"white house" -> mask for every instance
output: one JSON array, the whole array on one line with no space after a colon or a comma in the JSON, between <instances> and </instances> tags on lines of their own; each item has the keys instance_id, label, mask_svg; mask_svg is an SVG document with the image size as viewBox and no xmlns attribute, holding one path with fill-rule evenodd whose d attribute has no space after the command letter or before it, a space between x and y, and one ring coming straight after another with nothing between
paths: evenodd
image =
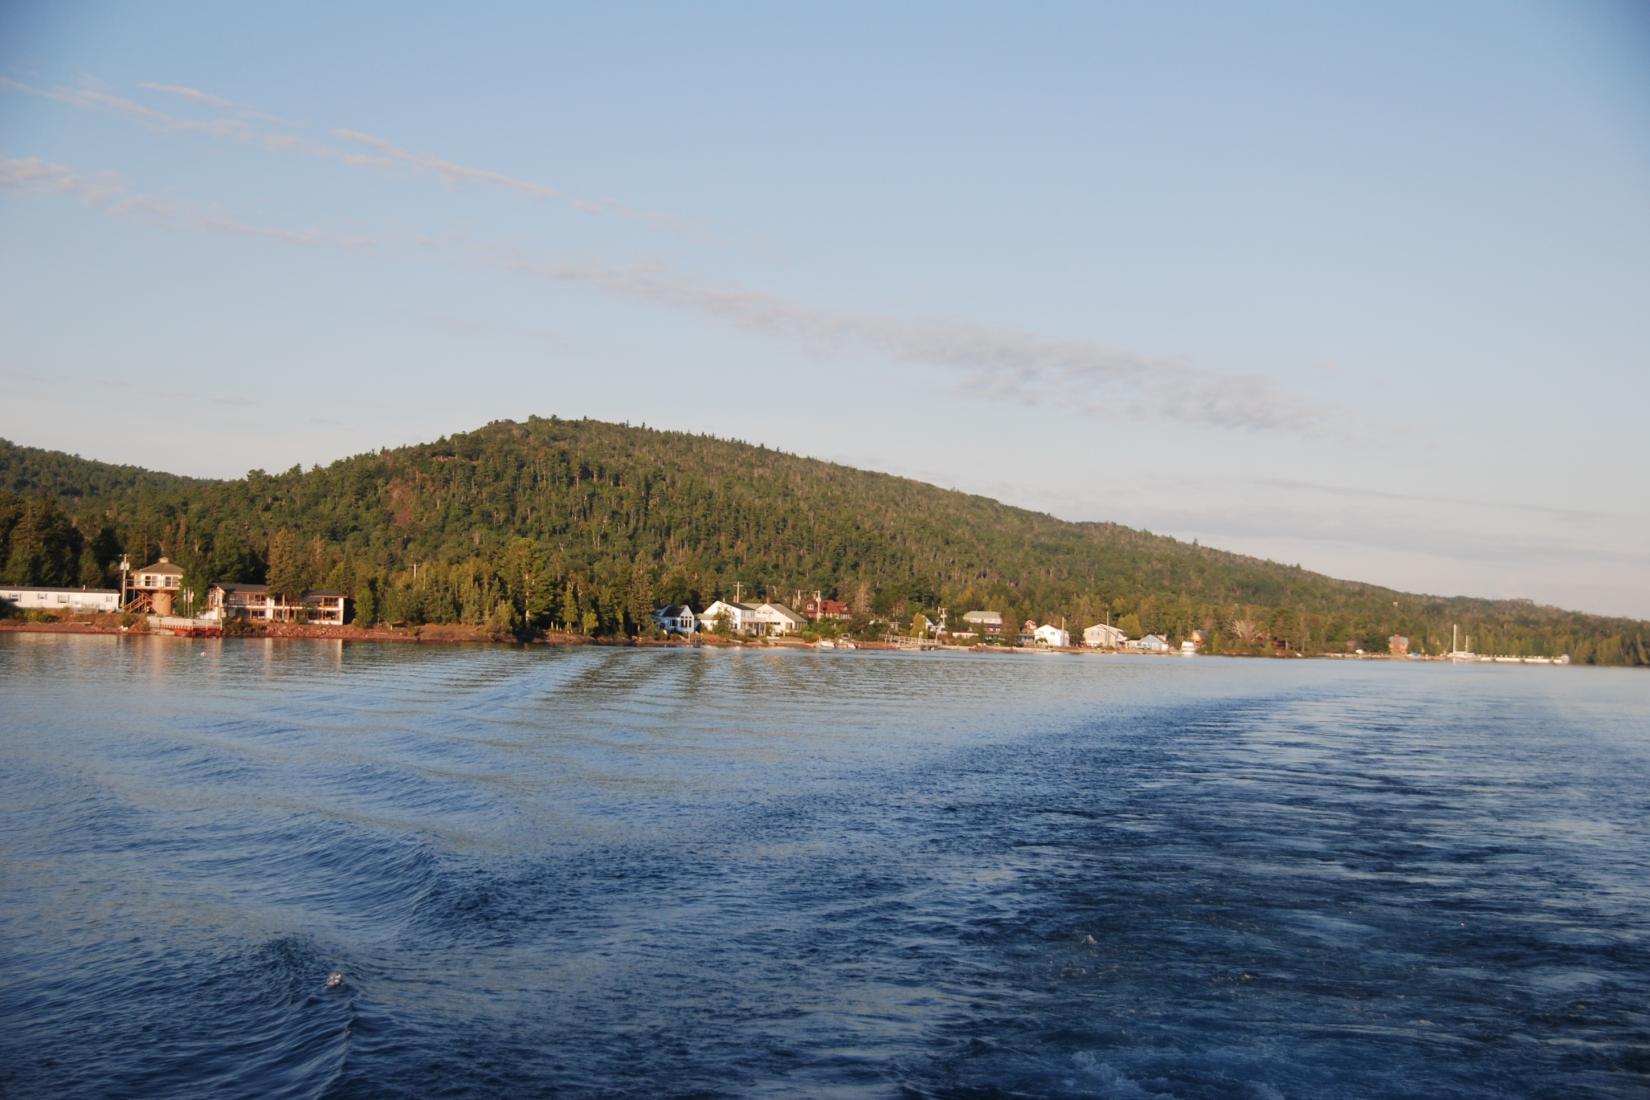
<instances>
[{"instance_id":1,"label":"white house","mask_svg":"<svg viewBox=\"0 0 1650 1100\"><path fill-rule=\"evenodd\" d=\"M1148 634L1142 638L1128 643L1128 648L1134 651L1152 653L1166 653L1170 651L1170 647L1164 638L1154 634Z\"/></svg>"},{"instance_id":2,"label":"white house","mask_svg":"<svg viewBox=\"0 0 1650 1100\"><path fill-rule=\"evenodd\" d=\"M691 635L697 627L697 619L690 606L685 604L664 607L655 611L654 616L656 624L667 633L687 635Z\"/></svg>"},{"instance_id":3,"label":"white house","mask_svg":"<svg viewBox=\"0 0 1650 1100\"><path fill-rule=\"evenodd\" d=\"M779 636L794 633L808 625L806 620L783 604L765 602L748 611L743 620L746 632L759 636Z\"/></svg>"},{"instance_id":4,"label":"white house","mask_svg":"<svg viewBox=\"0 0 1650 1100\"><path fill-rule=\"evenodd\" d=\"M1047 624L1035 628L1033 635L1036 644L1054 647L1066 648L1070 646L1070 634L1064 629Z\"/></svg>"},{"instance_id":5,"label":"white house","mask_svg":"<svg viewBox=\"0 0 1650 1100\"><path fill-rule=\"evenodd\" d=\"M118 612L120 608L120 592L116 590L44 587L0 586L0 600L22 609L35 609L83 612Z\"/></svg>"},{"instance_id":6,"label":"white house","mask_svg":"<svg viewBox=\"0 0 1650 1100\"><path fill-rule=\"evenodd\" d=\"M697 619L703 630L715 630L723 618L727 620L729 630L736 634L745 633L746 617L755 609L748 605L717 600L698 613Z\"/></svg>"},{"instance_id":7,"label":"white house","mask_svg":"<svg viewBox=\"0 0 1650 1100\"><path fill-rule=\"evenodd\" d=\"M698 620L703 630L715 630L718 622L725 617L731 633L755 636L780 636L797 632L808 625L807 620L784 605L768 602L757 605L734 603L718 600L699 613Z\"/></svg>"},{"instance_id":8,"label":"white house","mask_svg":"<svg viewBox=\"0 0 1650 1100\"><path fill-rule=\"evenodd\" d=\"M1121 648L1128 640L1127 635L1121 630L1107 624L1096 624L1084 629L1083 638L1085 647L1116 649Z\"/></svg>"}]
</instances>

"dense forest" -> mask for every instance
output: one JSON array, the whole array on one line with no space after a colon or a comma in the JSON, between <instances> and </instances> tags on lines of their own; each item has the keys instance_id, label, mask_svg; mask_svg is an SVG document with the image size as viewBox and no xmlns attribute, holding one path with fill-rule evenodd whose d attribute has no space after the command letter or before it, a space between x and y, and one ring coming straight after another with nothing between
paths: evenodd
<instances>
[{"instance_id":1,"label":"dense forest","mask_svg":"<svg viewBox=\"0 0 1650 1100\"><path fill-rule=\"evenodd\" d=\"M648 631L654 606L744 594L791 602L816 591L849 603L863 628L874 618L908 624L915 615L983 608L1001 611L1007 622L1064 620L1075 628L1109 619L1135 637L1150 630L1176 642L1200 629L1213 652L1384 652L1389 634L1407 635L1415 652L1446 651L1453 623L1470 633L1479 653L1559 655L1598 664L1650 665L1650 623L1567 612L1530 603L1405 594L1110 524L1072 523L979 497L718 438L589 421L532 418L524 423L504 421L428 444L354 456L323 467L223 481L188 479L0 442L0 581L17 584L114 584L122 551L138 566L164 554L186 569L185 587L202 594L211 581L266 582L283 593L323 587L350 594L358 622L463 622L523 634L548 627L603 636Z\"/></svg>"}]
</instances>

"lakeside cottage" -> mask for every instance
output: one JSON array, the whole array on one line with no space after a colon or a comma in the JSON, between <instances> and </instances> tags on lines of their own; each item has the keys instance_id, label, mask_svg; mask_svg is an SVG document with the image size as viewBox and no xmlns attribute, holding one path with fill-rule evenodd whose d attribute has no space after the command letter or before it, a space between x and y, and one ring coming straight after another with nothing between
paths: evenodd
<instances>
[{"instance_id":1,"label":"lakeside cottage","mask_svg":"<svg viewBox=\"0 0 1650 1100\"><path fill-rule=\"evenodd\" d=\"M826 619L845 621L851 618L851 611L847 603L827 598L814 597L808 600L804 606L803 614L808 619L815 621Z\"/></svg>"},{"instance_id":2,"label":"lakeside cottage","mask_svg":"<svg viewBox=\"0 0 1650 1100\"><path fill-rule=\"evenodd\" d=\"M765 602L750 610L744 618L746 632L756 636L781 636L794 633L807 626L807 621L785 605L769 602Z\"/></svg>"},{"instance_id":3,"label":"lakeside cottage","mask_svg":"<svg viewBox=\"0 0 1650 1100\"><path fill-rule=\"evenodd\" d=\"M664 607L657 610L654 615L656 625L669 634L692 635L697 627L697 618L689 605L684 604Z\"/></svg>"},{"instance_id":4,"label":"lakeside cottage","mask_svg":"<svg viewBox=\"0 0 1650 1100\"><path fill-rule=\"evenodd\" d=\"M732 634L760 637L776 637L796 633L808 625L807 620L784 605L770 602L755 605L717 600L698 614L698 620L703 630L716 630L724 617Z\"/></svg>"},{"instance_id":5,"label":"lakeside cottage","mask_svg":"<svg viewBox=\"0 0 1650 1100\"><path fill-rule=\"evenodd\" d=\"M1086 647L1113 649L1121 648L1129 641L1125 632L1108 624L1095 624L1083 630L1083 643Z\"/></svg>"},{"instance_id":6,"label":"lakeside cottage","mask_svg":"<svg viewBox=\"0 0 1650 1100\"><path fill-rule=\"evenodd\" d=\"M1060 648L1070 648L1070 634L1065 629L1048 624L1044 624L1035 628L1033 632L1034 644Z\"/></svg>"},{"instance_id":7,"label":"lakeside cottage","mask_svg":"<svg viewBox=\"0 0 1650 1100\"><path fill-rule=\"evenodd\" d=\"M134 612L149 612L165 616L173 613L175 601L181 587L183 569L162 556L156 562L130 572L127 583L127 610Z\"/></svg>"},{"instance_id":8,"label":"lakeside cottage","mask_svg":"<svg viewBox=\"0 0 1650 1100\"><path fill-rule=\"evenodd\" d=\"M971 627L978 633L993 636L1000 636L1002 632L1004 623L1002 613L995 611L979 610L965 612L962 618L964 623Z\"/></svg>"},{"instance_id":9,"label":"lakeside cottage","mask_svg":"<svg viewBox=\"0 0 1650 1100\"><path fill-rule=\"evenodd\" d=\"M1166 653L1170 651L1170 647L1167 641L1159 635L1149 634L1139 639L1128 643L1128 648L1133 651L1151 653Z\"/></svg>"},{"instance_id":10,"label":"lakeside cottage","mask_svg":"<svg viewBox=\"0 0 1650 1100\"><path fill-rule=\"evenodd\" d=\"M722 622L726 620L728 629L731 633L738 634L744 633L745 616L755 609L748 605L720 600L716 600L697 614L697 619L703 631L714 631L719 629Z\"/></svg>"},{"instance_id":11,"label":"lakeside cottage","mask_svg":"<svg viewBox=\"0 0 1650 1100\"><path fill-rule=\"evenodd\" d=\"M223 622L235 617L270 622L293 622L302 621L322 625L344 625L347 599L343 593L317 590L305 591L295 603L283 595L271 592L267 585L221 582L212 585L208 591L208 607L202 618L209 621Z\"/></svg>"}]
</instances>

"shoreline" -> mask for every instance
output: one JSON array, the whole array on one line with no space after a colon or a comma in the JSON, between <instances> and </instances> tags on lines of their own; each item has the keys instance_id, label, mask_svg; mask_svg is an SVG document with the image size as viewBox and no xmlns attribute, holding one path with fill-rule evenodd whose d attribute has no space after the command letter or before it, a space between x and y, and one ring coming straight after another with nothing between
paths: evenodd
<instances>
[{"instance_id":1,"label":"shoreline","mask_svg":"<svg viewBox=\"0 0 1650 1100\"><path fill-rule=\"evenodd\" d=\"M471 644L618 648L815 649L815 644L793 636L744 640L701 635L696 643L680 638L607 638L548 631L526 639L461 624L426 624L415 627L376 626L372 627L240 622L217 640L236 638L412 644ZM36 633L119 637L188 638L165 629L150 630L144 620L123 627L120 614L99 614L53 621L0 620L0 633ZM1483 660L1453 663L1448 656L1395 656L1383 653L1344 654L1197 653L1196 657L1284 660L1382 661L1405 664L1439 663L1550 664L1559 668L1568 666L1555 661ZM930 652L1185 658L1181 653L1140 653L1072 647L1068 648L940 645ZM856 641L849 651L915 652L883 641Z\"/></svg>"}]
</instances>

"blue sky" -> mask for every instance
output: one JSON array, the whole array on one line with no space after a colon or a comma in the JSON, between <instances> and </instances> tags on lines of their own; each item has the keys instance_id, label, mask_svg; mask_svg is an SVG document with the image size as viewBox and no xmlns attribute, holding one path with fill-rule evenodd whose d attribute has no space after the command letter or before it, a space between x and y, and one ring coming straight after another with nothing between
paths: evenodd
<instances>
[{"instance_id":1,"label":"blue sky","mask_svg":"<svg viewBox=\"0 0 1650 1100\"><path fill-rule=\"evenodd\" d=\"M1634 3L1432 5L945 5L485 7L11 4L0 10L0 437L110 460L214 477L314 463L531 414L593 417L730 436L965 489L1073 519L1106 519L1410 590L1520 598L1650 618L1650 495L1643 488L1650 359L1650 10Z\"/></svg>"}]
</instances>

